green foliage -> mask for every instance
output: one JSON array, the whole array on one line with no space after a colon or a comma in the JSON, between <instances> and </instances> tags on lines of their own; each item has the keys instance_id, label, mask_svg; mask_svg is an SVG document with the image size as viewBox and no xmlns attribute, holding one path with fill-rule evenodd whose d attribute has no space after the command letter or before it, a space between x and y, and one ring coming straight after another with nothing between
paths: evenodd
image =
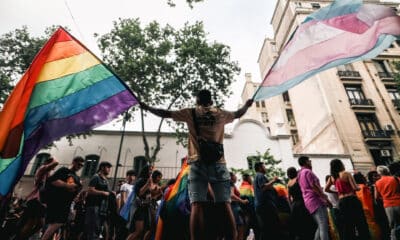
<instances>
[{"instance_id":1,"label":"green foliage","mask_svg":"<svg viewBox=\"0 0 400 240\"><path fill-rule=\"evenodd\" d=\"M21 28L11 31L0 36L0 106L0 110L15 85L22 75L30 65L33 59L56 28L56 26L47 27L44 33L44 36L36 37L31 36L26 26L22 26Z\"/></svg>"},{"instance_id":2,"label":"green foliage","mask_svg":"<svg viewBox=\"0 0 400 240\"><path fill-rule=\"evenodd\" d=\"M278 166L282 161L280 160L276 160L273 155L271 155L269 147L262 155L258 150L256 155L251 155L247 157L247 160L252 169L237 169L231 168L231 171L235 173L240 173L241 175L245 174L249 174L250 176L254 177L256 173L254 169L254 164L257 162L263 162L267 170L266 175L268 179L271 179L276 176L280 178L281 179L285 179L286 181L286 175L284 171Z\"/></svg>"},{"instance_id":3,"label":"green foliage","mask_svg":"<svg viewBox=\"0 0 400 240\"><path fill-rule=\"evenodd\" d=\"M200 90L206 88L213 92L214 102L218 105L222 105L221 99L231 94L230 86L235 76L240 70L236 62L230 60L230 48L220 43L207 41L202 22L198 22L192 25L187 24L181 29L175 29L169 25L163 26L156 22L152 22L143 27L138 19L120 19L115 22L111 31L101 36L96 35L103 59L126 83L138 96L141 100L151 106L161 106L166 109L187 107L193 105L193 96ZM153 163L161 147L160 142L160 132L164 119L161 119L157 133L156 146L149 146L145 132L144 114L140 109L141 115L143 140L145 147L145 158ZM186 131L182 124L172 125L177 131L177 136L187 136ZM131 111L139 110L136 108Z\"/></svg>"},{"instance_id":4,"label":"green foliage","mask_svg":"<svg viewBox=\"0 0 400 240\"><path fill-rule=\"evenodd\" d=\"M186 1L191 9L192 7L193 9L193 3L203 2L205 0L186 0ZM175 7L176 5L174 1L175 0L167 0L167 4L172 7Z\"/></svg>"},{"instance_id":5,"label":"green foliage","mask_svg":"<svg viewBox=\"0 0 400 240\"><path fill-rule=\"evenodd\" d=\"M24 73L29 67L34 58L38 53L45 43L57 29L59 27L54 25L46 28L42 36L37 37L31 36L26 25L14 30L0 36L0 112L3 105L13 89ZM85 137L91 133L85 133L83 134L79 134L67 136L69 143L72 144L72 138L82 137L87 138ZM46 148L52 147L54 145L50 143Z\"/></svg>"}]
</instances>

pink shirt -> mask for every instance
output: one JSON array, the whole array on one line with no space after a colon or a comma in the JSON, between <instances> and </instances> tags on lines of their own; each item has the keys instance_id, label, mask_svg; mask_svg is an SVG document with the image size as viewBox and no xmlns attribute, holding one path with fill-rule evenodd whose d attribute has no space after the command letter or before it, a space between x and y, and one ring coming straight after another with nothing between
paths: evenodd
<instances>
[{"instance_id":1,"label":"pink shirt","mask_svg":"<svg viewBox=\"0 0 400 240\"><path fill-rule=\"evenodd\" d=\"M309 212L312 214L319 208L326 205L324 200L320 197L320 195L313 190L313 185L314 185L320 188L320 189L322 193L322 189L318 178L310 169L302 167L298 174L298 176L297 180L300 186L305 205Z\"/></svg>"}]
</instances>

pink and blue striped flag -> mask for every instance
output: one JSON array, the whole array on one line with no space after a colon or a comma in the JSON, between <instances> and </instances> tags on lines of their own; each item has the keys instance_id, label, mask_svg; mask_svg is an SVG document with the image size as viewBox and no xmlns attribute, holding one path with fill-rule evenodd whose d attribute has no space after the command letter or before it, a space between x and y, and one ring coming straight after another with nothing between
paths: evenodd
<instances>
[{"instance_id":1,"label":"pink and blue striped flag","mask_svg":"<svg viewBox=\"0 0 400 240\"><path fill-rule=\"evenodd\" d=\"M0 114L0 195L5 195L10 192L15 184L23 174L29 162L39 150L55 140L66 135L85 132L95 127L110 121L137 103L137 99L125 84L96 57L79 42L63 29L59 28L52 36L37 55L7 100Z\"/></svg>"},{"instance_id":2,"label":"pink and blue striped flag","mask_svg":"<svg viewBox=\"0 0 400 240\"><path fill-rule=\"evenodd\" d=\"M292 35L279 56L266 75L263 81L254 96L255 101L278 95L300 83L304 80L324 70L341 65L363 60L373 58L389 47L396 39L400 37L400 18L393 9L381 5L363 4L361 0L336 0L330 5L308 16Z\"/></svg>"}]
</instances>

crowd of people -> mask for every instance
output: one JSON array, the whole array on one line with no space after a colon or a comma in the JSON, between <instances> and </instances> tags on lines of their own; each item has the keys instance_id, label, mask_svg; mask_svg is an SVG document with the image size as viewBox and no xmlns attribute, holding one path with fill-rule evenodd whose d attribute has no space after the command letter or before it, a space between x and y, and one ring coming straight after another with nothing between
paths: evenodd
<instances>
[{"instance_id":1,"label":"crowd of people","mask_svg":"<svg viewBox=\"0 0 400 240\"><path fill-rule=\"evenodd\" d=\"M395 163L389 166L379 166L365 176L361 172L349 173L340 159L331 160L331 174L325 177L325 188L321 187L319 180L312 170L311 160L305 156L298 158L300 169L292 167L287 169L287 182L283 191L281 178L266 179L267 170L263 162L257 162L254 167L256 172L254 179L248 174L243 174L241 183L237 184L237 175L230 171L230 198L229 205L231 209L235 235L232 235L229 225L225 221L230 219L224 213L224 205L215 204L215 191L209 186L201 217L204 221L205 239L281 239L285 240L336 239L384 239L400 239L400 185L398 175L400 171L400 163ZM109 162L100 162L97 173L90 179L87 189L82 189L81 179L75 174L83 165L83 158L75 157L70 168L63 167L52 173L58 163L53 157L48 160L37 170L35 177L35 189L23 199L14 199L10 203L9 213L3 222L1 236L8 236L8 239L190 239L190 216L186 218L173 217L169 219L164 217L164 222L170 222L175 230L171 234L155 238L157 225L157 217L162 210L160 203L166 190L174 184L175 180L165 181L161 185L162 173L146 165L137 176L134 170L127 171L125 180L118 181L117 191L112 191L107 178L112 166ZM130 209L127 216L123 216L123 207Z\"/></svg>"}]
</instances>

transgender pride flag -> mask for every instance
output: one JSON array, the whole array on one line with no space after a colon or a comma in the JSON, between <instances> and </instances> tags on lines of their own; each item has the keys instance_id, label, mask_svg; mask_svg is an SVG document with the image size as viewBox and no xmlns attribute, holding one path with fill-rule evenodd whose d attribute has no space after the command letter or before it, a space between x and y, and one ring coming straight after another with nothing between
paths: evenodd
<instances>
[{"instance_id":1,"label":"transgender pride flag","mask_svg":"<svg viewBox=\"0 0 400 240\"><path fill-rule=\"evenodd\" d=\"M390 8L378 5L366 4L362 4L362 0L336 0L330 5L308 16L295 32L267 74L253 98L259 100L281 94L306 79L324 70L341 65L366 59L374 58L391 45L394 40L400 36L400 17Z\"/></svg>"},{"instance_id":2,"label":"transgender pride flag","mask_svg":"<svg viewBox=\"0 0 400 240\"><path fill-rule=\"evenodd\" d=\"M65 135L84 132L112 120L138 102L133 94L121 80L115 75L97 58L75 39L63 29L59 28L48 41L35 58L7 100L0 114L0 195L6 195L13 187L23 174L30 160L41 148Z\"/></svg>"}]
</instances>

